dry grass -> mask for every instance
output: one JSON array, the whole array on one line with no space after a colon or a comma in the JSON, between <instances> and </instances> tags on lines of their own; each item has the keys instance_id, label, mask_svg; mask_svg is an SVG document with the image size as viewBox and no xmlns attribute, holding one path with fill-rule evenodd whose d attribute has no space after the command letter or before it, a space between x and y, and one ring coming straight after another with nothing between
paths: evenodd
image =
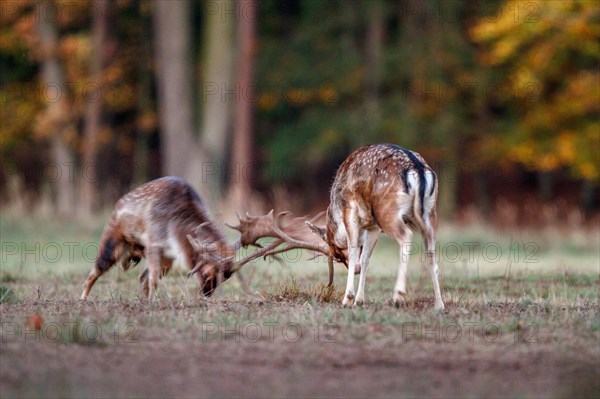
<instances>
[{"instance_id":1,"label":"dry grass","mask_svg":"<svg viewBox=\"0 0 600 399\"><path fill-rule=\"evenodd\" d=\"M282 283L278 283L276 287L270 291L264 291L260 294L267 300L279 302L298 302L302 303L306 302L327 303L340 303L343 297L343 291L334 285L328 286L322 283L314 283L310 284L306 287L301 286L296 279L292 277L291 279Z\"/></svg>"},{"instance_id":2,"label":"dry grass","mask_svg":"<svg viewBox=\"0 0 600 399\"><path fill-rule=\"evenodd\" d=\"M503 237L480 226L466 231L444 227L440 242L479 242L479 248L496 241L505 251L511 242L538 240L537 263L513 262L450 262L442 257L440 264L446 311L434 313L431 282L417 256L409 264L409 291L405 305L397 309L390 303L397 267L397 247L383 239L376 249L366 286L366 304L361 308L341 308L346 272L339 264L334 287L326 287L327 264L304 261L284 265L260 261L249 265L245 275L251 290L261 296L246 296L234 278L227 281L212 299L199 297L195 280L175 270L161 281L157 299L151 304L142 297L137 279L141 266L126 273L116 267L99 280L86 304L77 299L91 264L80 254L71 260L64 255L56 262L47 262L43 256L6 255L0 270L0 338L2 342L2 361L0 365L0 397L138 397L142 396L213 397L396 397L400 396L553 397L597 396L600 392L597 375L600 371L600 277L598 273L598 243L574 231L571 238L541 232L538 237ZM101 225L89 229L75 224L64 226L23 221L2 222L2 240L35 248L36 241L50 249L52 243L97 242ZM63 327L76 325L73 334L50 339L51 326ZM22 333L33 326L39 325L40 339ZM84 329L91 325L103 332L99 340ZM457 327L463 333L456 339Z\"/></svg>"}]
</instances>

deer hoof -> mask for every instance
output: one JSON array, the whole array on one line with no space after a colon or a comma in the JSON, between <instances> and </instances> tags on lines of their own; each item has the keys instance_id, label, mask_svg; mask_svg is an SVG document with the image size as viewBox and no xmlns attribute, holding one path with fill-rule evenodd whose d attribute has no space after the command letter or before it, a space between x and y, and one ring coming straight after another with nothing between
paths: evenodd
<instances>
[{"instance_id":1,"label":"deer hoof","mask_svg":"<svg viewBox=\"0 0 600 399\"><path fill-rule=\"evenodd\" d=\"M342 306L345 307L351 306L354 299L354 294L350 293L349 293L347 294L346 294L342 302Z\"/></svg>"},{"instance_id":2,"label":"deer hoof","mask_svg":"<svg viewBox=\"0 0 600 399\"><path fill-rule=\"evenodd\" d=\"M434 312L439 312L445 309L445 306L443 302L439 302L434 305Z\"/></svg>"},{"instance_id":3,"label":"deer hoof","mask_svg":"<svg viewBox=\"0 0 600 399\"><path fill-rule=\"evenodd\" d=\"M402 306L406 303L406 299L405 297L406 293L400 291L396 291L395 296L394 294L393 302L395 307L398 308Z\"/></svg>"},{"instance_id":4,"label":"deer hoof","mask_svg":"<svg viewBox=\"0 0 600 399\"><path fill-rule=\"evenodd\" d=\"M354 302L354 307L362 307L364 304L364 299L360 298L356 298L356 300Z\"/></svg>"}]
</instances>

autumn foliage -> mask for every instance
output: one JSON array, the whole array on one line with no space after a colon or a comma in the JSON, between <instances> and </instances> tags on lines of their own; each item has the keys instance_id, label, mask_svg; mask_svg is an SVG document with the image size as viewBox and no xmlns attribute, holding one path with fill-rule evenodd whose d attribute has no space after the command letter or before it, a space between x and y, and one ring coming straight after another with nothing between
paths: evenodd
<instances>
[{"instance_id":1,"label":"autumn foliage","mask_svg":"<svg viewBox=\"0 0 600 399\"><path fill-rule=\"evenodd\" d=\"M600 179L600 7L596 1L578 0L544 1L403 1L356 1L351 8L343 1L318 2L307 0L244 2L229 0L184 3L181 15L189 20L172 25L188 43L184 51L192 95L179 98L194 117L190 118L191 154L167 160L165 119L159 65L175 65L175 59L159 61L156 2L148 0L108 1L107 35L95 45L93 27L98 21L98 0L0 1L0 119L2 131L0 181L4 201L12 202L27 198L27 207L33 207L42 195L56 196L65 189L53 187L57 142L74 169L71 184L77 188L90 173L89 165L85 165L86 125L93 134L93 170L94 210L106 207L135 184L167 173L164 167L198 157L203 166L185 166L202 169L194 184L211 186L209 192L220 198L242 181L268 202L291 198L294 207L315 208L321 206L337 165L354 149L366 143L393 142L418 151L441 176L440 205L442 215L452 215L457 208L472 204L483 210L524 194L552 201L567 193L569 207L598 208L598 183ZM233 142L239 143L235 120L240 103L249 103L249 128L243 130L245 149L239 150L252 165L236 165ZM249 20L257 37L241 59L239 28ZM57 63L63 82L44 81L44 66L50 55ZM99 126L90 129L86 115L91 105L101 103ZM40 24L56 32L56 46L42 46ZM93 73L93 58L101 51L100 73ZM237 72L252 71L241 83ZM504 187L505 191L491 190L491 186Z\"/></svg>"}]
</instances>

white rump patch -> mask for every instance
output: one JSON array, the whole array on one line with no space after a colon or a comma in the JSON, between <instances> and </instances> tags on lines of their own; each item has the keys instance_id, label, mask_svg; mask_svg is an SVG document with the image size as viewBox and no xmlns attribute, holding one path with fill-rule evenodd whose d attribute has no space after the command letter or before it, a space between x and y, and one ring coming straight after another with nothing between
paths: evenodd
<instances>
[{"instance_id":1,"label":"white rump patch","mask_svg":"<svg viewBox=\"0 0 600 399\"><path fill-rule=\"evenodd\" d=\"M430 195L430 193L433 194L433 189L435 182L434 176L432 172L426 169L425 174L426 188L424 197L423 202L424 211L426 219L429 213L435 205L435 199L434 195Z\"/></svg>"},{"instance_id":2,"label":"white rump patch","mask_svg":"<svg viewBox=\"0 0 600 399\"><path fill-rule=\"evenodd\" d=\"M412 194L416 193L419 186L419 179L418 172L413 170L412 170L407 173L407 182L408 194Z\"/></svg>"}]
</instances>

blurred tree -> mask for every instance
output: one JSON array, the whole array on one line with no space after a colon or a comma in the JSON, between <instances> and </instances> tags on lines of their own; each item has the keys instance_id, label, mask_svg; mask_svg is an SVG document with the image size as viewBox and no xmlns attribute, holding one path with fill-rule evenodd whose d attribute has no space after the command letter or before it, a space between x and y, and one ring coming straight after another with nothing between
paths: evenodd
<instances>
[{"instance_id":1,"label":"blurred tree","mask_svg":"<svg viewBox=\"0 0 600 399\"><path fill-rule=\"evenodd\" d=\"M585 180L584 191L600 179L600 72L598 67L600 59L600 8L597 2L581 0L558 1L504 2L497 15L484 17L471 30L471 37L482 45L481 58L483 64L492 67L501 84L497 105L506 110L507 115L495 122L493 133L486 136L479 144L489 160L500 163L515 162L540 173L542 190L548 197L553 172L566 168L576 177Z\"/></svg>"},{"instance_id":2,"label":"blurred tree","mask_svg":"<svg viewBox=\"0 0 600 399\"><path fill-rule=\"evenodd\" d=\"M442 185L440 192L441 214L451 215L456 205L459 176L468 165L460 160L464 142L476 130L470 121L476 98L471 92L476 68L473 45L468 41L467 25L470 3L452 3L451 15L444 14L446 2L435 0L426 2L414 1L399 3L384 1L359 2L350 7L340 0L321 3L298 1L298 8L278 9L279 4L267 3L263 6L264 20L262 24L265 38L259 54L259 87L281 87L281 91L259 95L259 139L270 161L276 164L293 163L298 174L286 177L296 184L311 186L320 183L319 190L327 189L334 168L352 149L364 144L378 142L393 142L420 152L439 173Z\"/></svg>"},{"instance_id":3,"label":"blurred tree","mask_svg":"<svg viewBox=\"0 0 600 399\"><path fill-rule=\"evenodd\" d=\"M37 123L38 131L45 130L50 139L54 164L58 174L54 179L58 215L67 216L71 214L74 208L75 194L75 188L73 178L73 172L75 165L75 158L69 142L76 134L70 117L69 106L65 99L66 88L62 69L57 56L59 45L58 33L53 18L47 14L51 4L46 0L41 0L36 3L37 24L39 37L39 48L41 59L41 73L42 83L45 89L43 93L47 94L50 89L55 91L51 99L46 97L46 108L43 114L39 116Z\"/></svg>"},{"instance_id":4,"label":"blurred tree","mask_svg":"<svg viewBox=\"0 0 600 399\"><path fill-rule=\"evenodd\" d=\"M257 11L256 0L248 0L237 5L243 7L238 10L239 15L238 24L238 39L239 53L237 63L236 87L240 89L240 98L235 104L233 139L232 147L231 168L234 172L230 176L228 192L228 202L233 209L248 210L251 205L248 199L252 197L252 183L255 166L253 161L254 143L253 134L254 114L254 101L255 97L254 90L254 60L257 47L256 27Z\"/></svg>"},{"instance_id":5,"label":"blurred tree","mask_svg":"<svg viewBox=\"0 0 600 399\"><path fill-rule=\"evenodd\" d=\"M165 1L155 0L153 4L155 57L157 68L158 105L161 135L161 150L163 170L164 174L183 177L199 190L204 199L212 201L213 195L203 182L203 169L206 158L197 144L193 120L193 103L191 79L191 54L190 3L185 1Z\"/></svg>"},{"instance_id":6,"label":"blurred tree","mask_svg":"<svg viewBox=\"0 0 600 399\"><path fill-rule=\"evenodd\" d=\"M161 129L163 135L162 152L163 171L168 175L186 177L189 159L195 152L192 104L192 91L189 83L191 78L190 39L190 3L183 1L164 1L154 0L154 7L155 55L157 66L158 98L159 117Z\"/></svg>"},{"instance_id":7,"label":"blurred tree","mask_svg":"<svg viewBox=\"0 0 600 399\"><path fill-rule=\"evenodd\" d=\"M558 2L479 0L469 2L366 0L357 2L300 0L245 2L230 0L200 3L176 1L118 0L107 5L115 11L104 44L108 56L98 49L98 4L80 0L25 0L18 2L0 2L0 116L2 168L7 181L21 181L25 190L42 192L51 177L57 205L71 213L74 189L86 173L73 175L95 159L102 159L95 184L97 196L85 194L88 181L80 182L83 205L89 209L88 197L108 206L134 183L165 173L183 175L211 202L227 194L258 189L275 201L292 199L291 207L311 207L323 202L337 165L357 146L375 142L394 142L422 153L440 177L440 213L451 216L456 206L475 200L480 209L493 209L496 197L516 191L512 182L521 182L527 191L532 177L538 178L540 192L548 199L567 185L582 187L581 198L589 207L598 196L599 167L599 7L593 1L569 0ZM260 23L243 26L259 5ZM504 189L489 183L499 177L512 180ZM210 179L223 182L225 173L232 187L215 188ZM59 179L53 170L39 171L50 162L59 169ZM256 38L241 33L250 28L256 30ZM248 201L247 194L235 195Z\"/></svg>"},{"instance_id":8,"label":"blurred tree","mask_svg":"<svg viewBox=\"0 0 600 399\"><path fill-rule=\"evenodd\" d=\"M261 47L257 59L257 137L261 160L271 167L258 178L267 186L281 186L285 189L304 192L304 203L311 203L311 195L319 197L326 191L336 166L353 148L372 139L367 136L369 123L365 115L364 55L365 45L365 3L355 3L351 8L341 1L316 2L299 0L286 2L261 1Z\"/></svg>"},{"instance_id":9,"label":"blurred tree","mask_svg":"<svg viewBox=\"0 0 600 399\"><path fill-rule=\"evenodd\" d=\"M365 45L365 102L367 121L368 136L372 137L379 131L381 122L381 81L383 69L383 49L385 29L385 17L387 11L386 3L378 1L374 2L366 0L365 5L368 14L368 18Z\"/></svg>"},{"instance_id":10,"label":"blurred tree","mask_svg":"<svg viewBox=\"0 0 600 399\"><path fill-rule=\"evenodd\" d=\"M47 158L38 154L42 152L39 144L35 139L33 121L40 112L44 111L46 105L37 90L41 86L39 74L39 56L29 55L29 46L36 41L38 27L34 18L29 17L33 14L34 4L7 2L0 2L0 157L4 178L0 189L5 200L21 203L28 210L39 198L44 175L43 171Z\"/></svg>"},{"instance_id":11,"label":"blurred tree","mask_svg":"<svg viewBox=\"0 0 600 399\"><path fill-rule=\"evenodd\" d=\"M227 147L230 142L229 132L231 127L232 108L230 104L235 103L240 90L235 88L232 81L233 67L233 47L234 21L239 14L234 11L236 6L232 0L224 0L217 2L202 2L206 24L202 34L203 50L200 62L202 66L202 77L199 89L201 121L201 139L202 147L211 163L205 167L203 177L218 195L224 195L222 185L225 174L227 155Z\"/></svg>"},{"instance_id":12,"label":"blurred tree","mask_svg":"<svg viewBox=\"0 0 600 399\"><path fill-rule=\"evenodd\" d=\"M134 160L135 170L134 183L141 184L160 175L160 159L151 155L156 151L152 148L151 141L159 136L157 129L156 102L154 91L154 79L152 67L153 63L152 48L152 43L148 38L152 37L151 10L151 3L144 1L137 4L136 11L140 18L139 23L135 25L138 29L135 35L131 35L137 43L134 54L136 75L138 79L136 94L136 134Z\"/></svg>"},{"instance_id":13,"label":"blurred tree","mask_svg":"<svg viewBox=\"0 0 600 399\"><path fill-rule=\"evenodd\" d=\"M79 202L80 211L84 217L92 214L95 205L96 191L95 180L85 172L86 168L96 168L97 138L100 128L103 103L103 96L99 96L96 100L88 102L84 122L82 168L81 188ZM109 23L113 20L112 6L109 0L94 0L94 6L90 9L94 10L94 15L92 31L92 46L90 68L90 77L92 82L100 88L104 87L103 70L107 59L111 58L110 49L106 45Z\"/></svg>"}]
</instances>

